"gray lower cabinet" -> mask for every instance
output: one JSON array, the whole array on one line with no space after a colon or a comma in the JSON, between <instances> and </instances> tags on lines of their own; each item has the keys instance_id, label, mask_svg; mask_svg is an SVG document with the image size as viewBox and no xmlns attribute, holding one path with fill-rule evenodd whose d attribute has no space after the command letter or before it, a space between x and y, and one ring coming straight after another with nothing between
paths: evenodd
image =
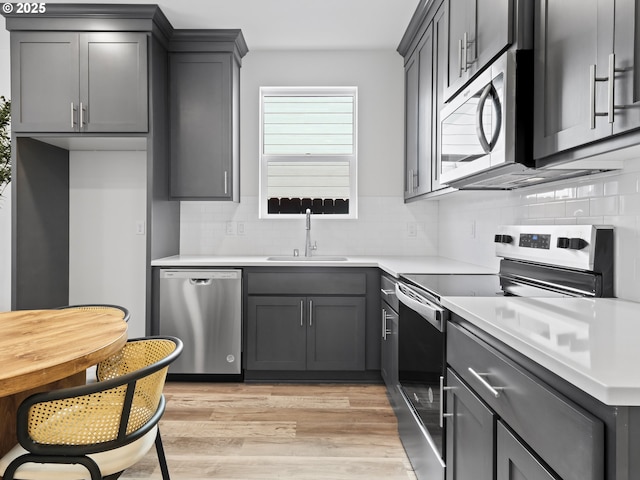
<instances>
[{"instance_id":1,"label":"gray lower cabinet","mask_svg":"<svg viewBox=\"0 0 640 480\"><path fill-rule=\"evenodd\" d=\"M11 32L12 116L12 129L17 132L94 133L109 132L148 132L148 89L147 34L126 32Z\"/></svg>"},{"instance_id":2,"label":"gray lower cabinet","mask_svg":"<svg viewBox=\"0 0 640 480\"><path fill-rule=\"evenodd\" d=\"M247 325L247 370L317 370L324 371L337 370L350 371L365 370L365 299L361 297L347 297L315 296L311 297L265 296L250 296L248 300Z\"/></svg>"},{"instance_id":3,"label":"gray lower cabinet","mask_svg":"<svg viewBox=\"0 0 640 480\"><path fill-rule=\"evenodd\" d=\"M604 422L568 398L456 323L449 322L447 326L447 371L446 434L447 480L464 480L493 479L496 471L498 480L546 480L550 479L575 480L604 480L605 436Z\"/></svg>"},{"instance_id":4,"label":"gray lower cabinet","mask_svg":"<svg viewBox=\"0 0 640 480\"><path fill-rule=\"evenodd\" d=\"M504 425L501 421L497 421L497 469L496 476L497 480L554 480L557 478L538 461L535 457Z\"/></svg>"},{"instance_id":5,"label":"gray lower cabinet","mask_svg":"<svg viewBox=\"0 0 640 480\"><path fill-rule=\"evenodd\" d=\"M534 157L539 159L605 139L640 127L640 69L636 68L640 53L640 0L541 0L536 2L535 29L535 66Z\"/></svg>"},{"instance_id":6,"label":"gray lower cabinet","mask_svg":"<svg viewBox=\"0 0 640 480\"><path fill-rule=\"evenodd\" d=\"M246 363L247 369L261 370L306 370L307 332L307 326L305 316L305 297L281 297L251 296L248 300L246 339L247 348L246 355Z\"/></svg>"},{"instance_id":7,"label":"gray lower cabinet","mask_svg":"<svg viewBox=\"0 0 640 480\"><path fill-rule=\"evenodd\" d=\"M240 60L247 50L240 30L226 31L213 31L193 33L186 31L175 31L170 45L171 51L169 59L171 151L171 197L178 199L199 199L239 201L240 111Z\"/></svg>"},{"instance_id":8,"label":"gray lower cabinet","mask_svg":"<svg viewBox=\"0 0 640 480\"><path fill-rule=\"evenodd\" d=\"M448 368L447 375L447 389L446 454L446 480L493 480L494 470L494 454L495 418L493 413L455 374L452 370Z\"/></svg>"}]
</instances>

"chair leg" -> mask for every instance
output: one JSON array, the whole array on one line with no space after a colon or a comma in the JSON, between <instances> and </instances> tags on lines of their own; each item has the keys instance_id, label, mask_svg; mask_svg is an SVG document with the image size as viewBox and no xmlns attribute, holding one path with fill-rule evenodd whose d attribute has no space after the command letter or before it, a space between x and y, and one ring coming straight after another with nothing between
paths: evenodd
<instances>
[{"instance_id":1,"label":"chair leg","mask_svg":"<svg viewBox=\"0 0 640 480\"><path fill-rule=\"evenodd\" d=\"M170 480L170 478L167 464L164 450L159 429L158 429L156 438L155 445L160 466L163 480Z\"/></svg>"}]
</instances>

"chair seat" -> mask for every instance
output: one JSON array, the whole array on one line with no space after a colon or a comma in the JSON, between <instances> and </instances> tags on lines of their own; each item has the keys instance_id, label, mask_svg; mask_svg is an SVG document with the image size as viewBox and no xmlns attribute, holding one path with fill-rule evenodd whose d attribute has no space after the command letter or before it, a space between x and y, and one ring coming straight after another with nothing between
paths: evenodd
<instances>
[{"instance_id":1,"label":"chair seat","mask_svg":"<svg viewBox=\"0 0 640 480\"><path fill-rule=\"evenodd\" d=\"M124 470L144 457L154 444L158 430L157 423L147 434L135 441L122 447L99 453L86 455L96 462L103 476L110 475ZM82 465L64 464L44 464L28 463L21 466L17 471L15 478L21 480L91 480L88 472ZM12 461L22 455L30 453L18 444L0 460L0 476L4 475L5 470Z\"/></svg>"}]
</instances>

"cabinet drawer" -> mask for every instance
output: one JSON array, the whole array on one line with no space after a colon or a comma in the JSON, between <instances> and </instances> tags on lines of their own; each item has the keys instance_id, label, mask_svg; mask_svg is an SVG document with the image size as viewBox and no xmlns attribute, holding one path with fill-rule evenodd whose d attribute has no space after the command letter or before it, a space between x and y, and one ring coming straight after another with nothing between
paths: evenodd
<instances>
[{"instance_id":1,"label":"cabinet drawer","mask_svg":"<svg viewBox=\"0 0 640 480\"><path fill-rule=\"evenodd\" d=\"M447 334L448 363L473 390L564 480L604 480L604 427L601 421L544 384L502 354L453 323L449 323ZM491 387L497 388L492 394ZM481 379L474 372L481 375Z\"/></svg>"},{"instance_id":2,"label":"cabinet drawer","mask_svg":"<svg viewBox=\"0 0 640 480\"><path fill-rule=\"evenodd\" d=\"M266 295L270 294L305 295L366 295L366 273L361 272L337 273L328 271L326 272L252 272L246 275L248 279L247 288L249 295L258 294Z\"/></svg>"},{"instance_id":3,"label":"cabinet drawer","mask_svg":"<svg viewBox=\"0 0 640 480\"><path fill-rule=\"evenodd\" d=\"M396 281L384 275L381 278L381 299L387 303L397 312L399 309L399 301L396 295L395 290Z\"/></svg>"}]
</instances>

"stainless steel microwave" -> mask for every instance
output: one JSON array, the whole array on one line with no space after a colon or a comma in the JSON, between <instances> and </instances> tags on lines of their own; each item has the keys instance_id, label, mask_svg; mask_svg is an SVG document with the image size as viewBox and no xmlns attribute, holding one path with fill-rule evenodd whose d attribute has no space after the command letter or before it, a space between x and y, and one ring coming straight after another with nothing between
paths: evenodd
<instances>
[{"instance_id":1,"label":"stainless steel microwave","mask_svg":"<svg viewBox=\"0 0 640 480\"><path fill-rule=\"evenodd\" d=\"M441 183L457 189L473 190L509 190L566 178L570 178L603 171L592 166L586 168L578 162L573 166L549 163L545 168L536 168L533 156L533 52L529 50L507 50L442 108L439 144Z\"/></svg>"},{"instance_id":2,"label":"stainless steel microwave","mask_svg":"<svg viewBox=\"0 0 640 480\"><path fill-rule=\"evenodd\" d=\"M530 51L506 51L444 107L441 113L440 146L441 157L440 168L441 181L451 186L464 186L473 175L510 165L517 170L533 166L532 147L532 101L533 95Z\"/></svg>"}]
</instances>

